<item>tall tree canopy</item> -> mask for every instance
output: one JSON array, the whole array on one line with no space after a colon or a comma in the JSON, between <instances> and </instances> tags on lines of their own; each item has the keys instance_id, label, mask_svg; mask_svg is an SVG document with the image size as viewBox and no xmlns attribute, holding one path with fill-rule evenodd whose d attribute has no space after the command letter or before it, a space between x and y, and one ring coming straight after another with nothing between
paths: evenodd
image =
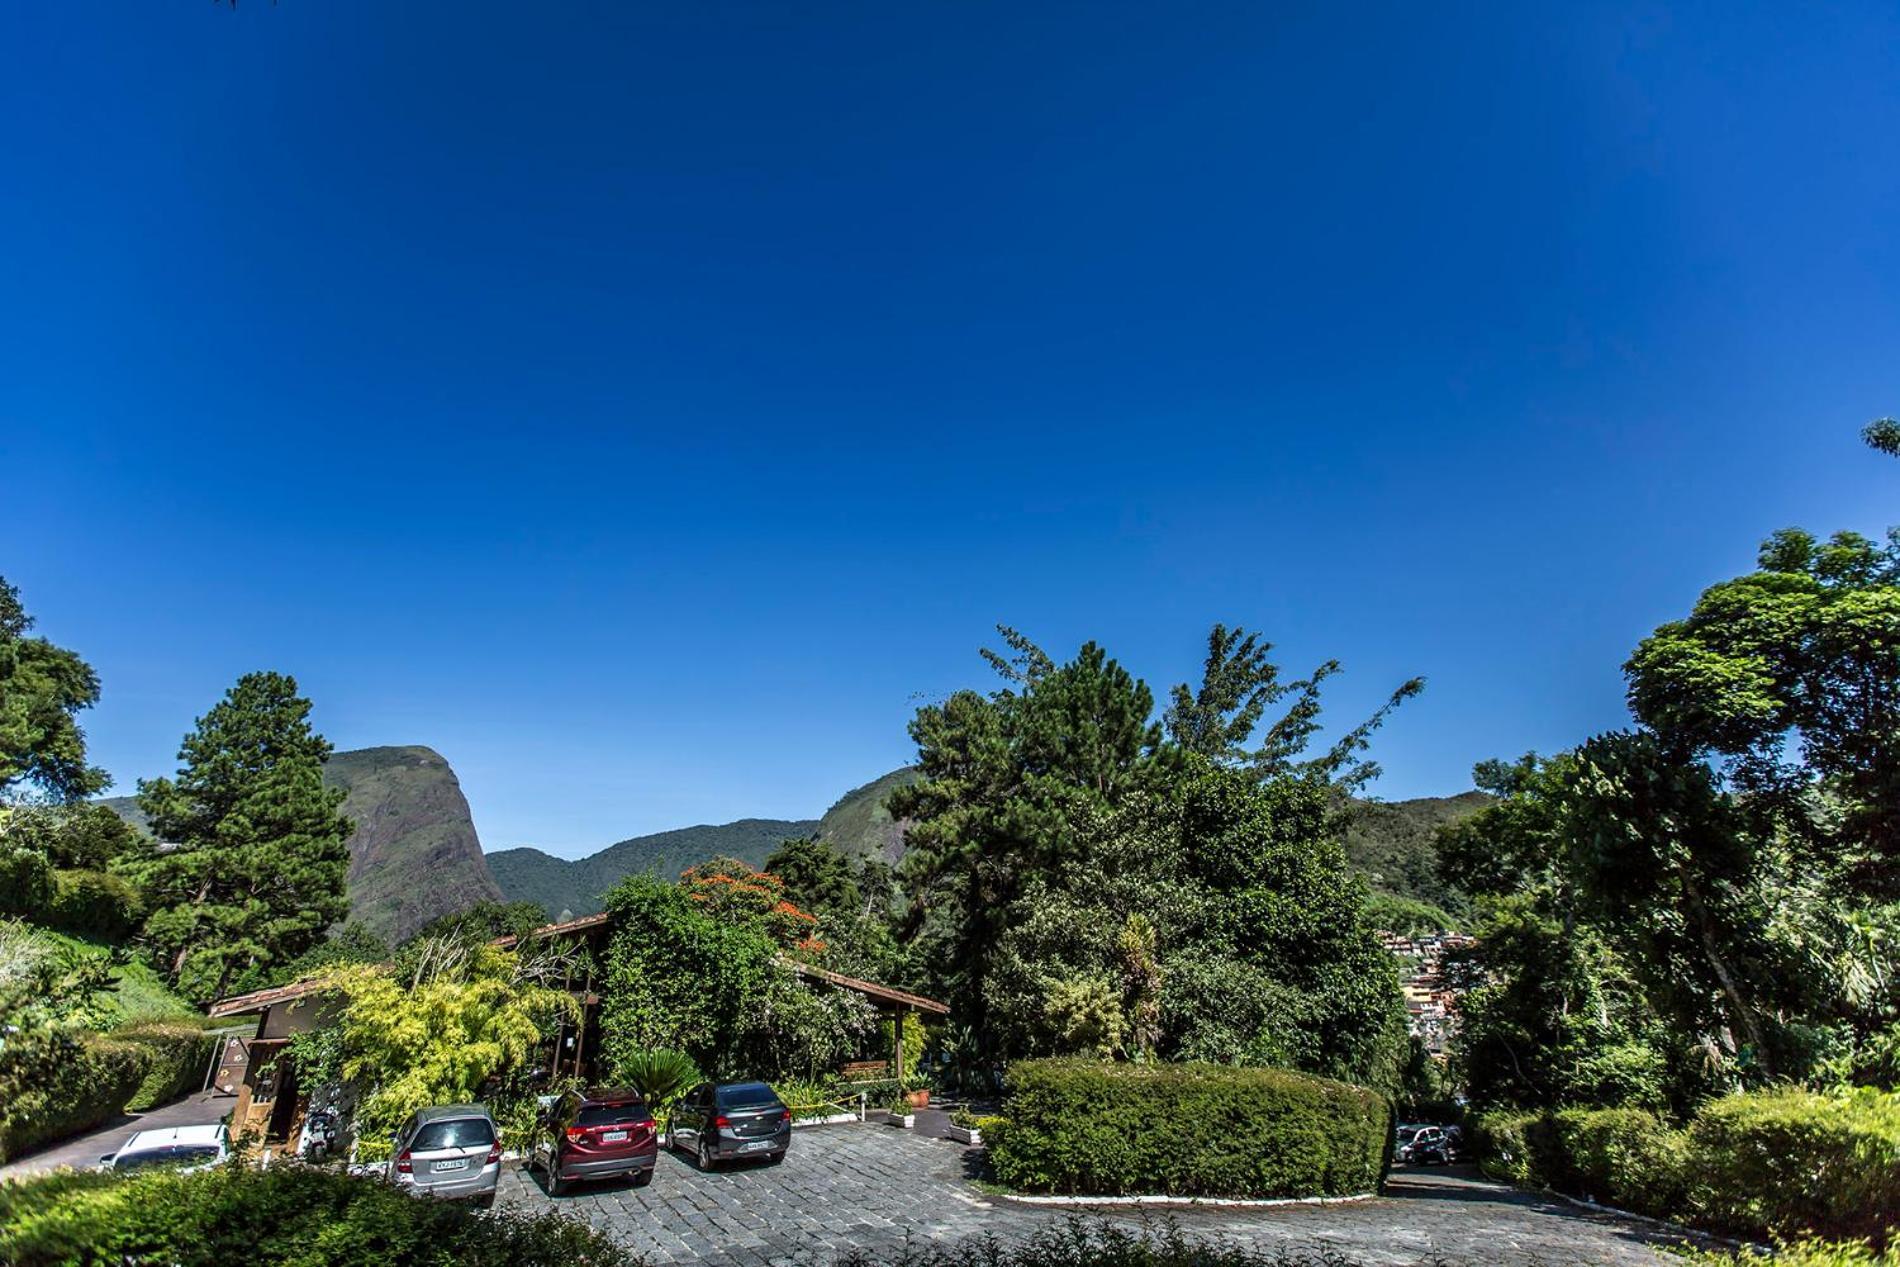
<instances>
[{"instance_id":1,"label":"tall tree canopy","mask_svg":"<svg viewBox=\"0 0 1900 1267\"><path fill-rule=\"evenodd\" d=\"M182 741L178 777L141 782L139 797L158 842L135 869L153 908L144 933L181 989L197 1001L206 1001L311 948L348 910L345 890L351 822L337 811L344 794L321 784L322 764L331 747L309 724L310 703L286 674L263 672L245 675Z\"/></svg>"},{"instance_id":2,"label":"tall tree canopy","mask_svg":"<svg viewBox=\"0 0 1900 1267\"><path fill-rule=\"evenodd\" d=\"M1340 783L1377 772L1357 758L1388 708L1315 759L1302 754L1318 727L1318 686L1338 666L1327 666L1304 682L1282 683L1265 644L1244 630L1215 626L1201 685L1176 687L1163 720L1148 687L1092 642L1061 663L1014 629L1002 629L1006 652L984 652L1004 683L989 695L967 690L919 710L911 726L922 778L891 797L892 815L909 820L904 876L911 904L902 929L928 986L951 1001L959 1022L995 1057L1061 1052L1279 1063L1380 1084L1395 1081L1405 1045L1395 969L1362 920L1363 889L1347 875L1336 813ZM1295 702L1251 747L1267 709L1291 692Z\"/></svg>"},{"instance_id":3,"label":"tall tree canopy","mask_svg":"<svg viewBox=\"0 0 1900 1267\"><path fill-rule=\"evenodd\" d=\"M94 795L110 784L105 771L87 764L84 735L76 715L97 703L101 688L95 671L75 653L41 638L28 636L34 622L21 603L18 590L0 577L0 799L12 798L28 788L54 800L65 801Z\"/></svg>"}]
</instances>

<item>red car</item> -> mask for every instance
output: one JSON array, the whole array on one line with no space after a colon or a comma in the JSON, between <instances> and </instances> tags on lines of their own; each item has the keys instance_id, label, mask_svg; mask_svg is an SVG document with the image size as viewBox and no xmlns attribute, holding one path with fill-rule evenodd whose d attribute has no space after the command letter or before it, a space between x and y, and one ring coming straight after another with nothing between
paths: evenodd
<instances>
[{"instance_id":1,"label":"red car","mask_svg":"<svg viewBox=\"0 0 1900 1267\"><path fill-rule=\"evenodd\" d=\"M631 1091L592 1089L585 1092L568 1092L557 1099L544 1113L526 1164L543 1168L548 1195L557 1197L573 1182L627 1176L639 1187L651 1181L659 1150L654 1118L641 1096Z\"/></svg>"}]
</instances>

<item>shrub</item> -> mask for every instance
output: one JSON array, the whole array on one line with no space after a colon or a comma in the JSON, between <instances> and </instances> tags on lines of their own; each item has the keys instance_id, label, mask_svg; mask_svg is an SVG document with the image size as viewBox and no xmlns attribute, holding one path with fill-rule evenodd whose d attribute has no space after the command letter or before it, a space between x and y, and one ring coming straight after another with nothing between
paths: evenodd
<instances>
[{"instance_id":1,"label":"shrub","mask_svg":"<svg viewBox=\"0 0 1900 1267\"><path fill-rule=\"evenodd\" d=\"M144 1048L150 1056L149 1070L125 1107L129 1111L140 1112L185 1096L201 1088L206 1078L212 1056L220 1041L216 1036L197 1026L174 1022L149 1022L125 1027L114 1032L112 1037Z\"/></svg>"},{"instance_id":2,"label":"shrub","mask_svg":"<svg viewBox=\"0 0 1900 1267\"><path fill-rule=\"evenodd\" d=\"M46 922L66 932L115 943L124 941L142 926L145 914L143 900L137 890L121 877L97 870L61 870L53 873L53 894L47 911Z\"/></svg>"},{"instance_id":3,"label":"shrub","mask_svg":"<svg viewBox=\"0 0 1900 1267\"><path fill-rule=\"evenodd\" d=\"M1488 1177L1504 1182L1528 1186L1541 1183L1538 1166L1532 1156L1532 1143L1541 1114L1525 1112L1496 1111L1479 1116L1472 1124L1472 1142L1480 1160L1480 1168Z\"/></svg>"},{"instance_id":4,"label":"shrub","mask_svg":"<svg viewBox=\"0 0 1900 1267\"><path fill-rule=\"evenodd\" d=\"M37 1146L91 1128L119 1114L145 1078L152 1056L137 1044L59 1029L43 1029L7 1035L0 1051L0 1162L17 1156Z\"/></svg>"},{"instance_id":5,"label":"shrub","mask_svg":"<svg viewBox=\"0 0 1900 1267\"><path fill-rule=\"evenodd\" d=\"M1900 1226L1900 1094L1862 1089L1837 1097L1790 1090L1733 1095L1706 1106L1690 1126L1688 1146L1694 1165L1688 1200L1690 1210L1704 1222L1745 1234L1810 1235L1839 1239L1866 1238L1880 1244Z\"/></svg>"},{"instance_id":6,"label":"shrub","mask_svg":"<svg viewBox=\"0 0 1900 1267\"><path fill-rule=\"evenodd\" d=\"M345 1267L448 1263L469 1267L627 1267L639 1261L596 1231L559 1215L483 1214L457 1203L416 1199L375 1180L282 1163L264 1171L234 1165L198 1173L148 1172L131 1176L67 1172L0 1185L0 1261L30 1267L83 1262L258 1262Z\"/></svg>"},{"instance_id":7,"label":"shrub","mask_svg":"<svg viewBox=\"0 0 1900 1267\"><path fill-rule=\"evenodd\" d=\"M1547 1182L1611 1205L1665 1216L1681 1209L1685 1171L1685 1135L1649 1111L1637 1109L1566 1110L1556 1115L1555 1134L1563 1168Z\"/></svg>"},{"instance_id":8,"label":"shrub","mask_svg":"<svg viewBox=\"0 0 1900 1267\"><path fill-rule=\"evenodd\" d=\"M1008 1071L1012 1089L996 1139L988 1139L991 1163L1000 1182L1023 1190L1100 1195L1139 1193L1252 1197L1360 1194L1378 1187L1389 1151L1393 1117L1385 1097L1360 1087L1276 1069L1203 1065L1115 1065L1075 1060L1021 1061Z\"/></svg>"},{"instance_id":9,"label":"shrub","mask_svg":"<svg viewBox=\"0 0 1900 1267\"><path fill-rule=\"evenodd\" d=\"M0 841L0 912L28 916L38 920L53 898L55 889L52 869L44 855L32 850L15 848Z\"/></svg>"}]
</instances>

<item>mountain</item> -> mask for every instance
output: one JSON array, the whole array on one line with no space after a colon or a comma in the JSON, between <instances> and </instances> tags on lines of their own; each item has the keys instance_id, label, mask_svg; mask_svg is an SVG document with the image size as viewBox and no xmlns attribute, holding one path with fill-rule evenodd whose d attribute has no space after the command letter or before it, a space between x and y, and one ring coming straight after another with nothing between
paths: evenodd
<instances>
[{"instance_id":1,"label":"mountain","mask_svg":"<svg viewBox=\"0 0 1900 1267\"><path fill-rule=\"evenodd\" d=\"M324 766L324 784L346 792L341 811L357 825L349 843L351 859L348 882L351 916L387 940L400 941L433 919L502 894L485 861L467 804L450 764L430 747L401 745L333 753ZM133 797L116 797L103 802L144 831L150 827Z\"/></svg>"},{"instance_id":2,"label":"mountain","mask_svg":"<svg viewBox=\"0 0 1900 1267\"><path fill-rule=\"evenodd\" d=\"M488 867L508 901L532 900L541 904L552 919L591 914L602 910L602 895L624 876L651 871L670 881L686 868L715 856L735 857L757 867L787 838L810 835L821 827L817 820L746 819L723 825L700 825L624 840L579 860L565 860L527 846L488 854Z\"/></svg>"},{"instance_id":3,"label":"mountain","mask_svg":"<svg viewBox=\"0 0 1900 1267\"><path fill-rule=\"evenodd\" d=\"M825 813L818 825L817 835L850 857L877 856L892 864L902 856L904 823L893 819L884 803L892 792L917 781L920 775L915 767L903 767L847 793Z\"/></svg>"},{"instance_id":4,"label":"mountain","mask_svg":"<svg viewBox=\"0 0 1900 1267\"><path fill-rule=\"evenodd\" d=\"M1436 874L1435 832L1439 826L1467 816L1493 803L1493 797L1475 790L1448 797L1426 797L1392 802L1360 801L1354 807L1345 842L1350 867L1364 876L1374 889L1402 897L1415 898L1456 912L1466 900L1442 882Z\"/></svg>"}]
</instances>

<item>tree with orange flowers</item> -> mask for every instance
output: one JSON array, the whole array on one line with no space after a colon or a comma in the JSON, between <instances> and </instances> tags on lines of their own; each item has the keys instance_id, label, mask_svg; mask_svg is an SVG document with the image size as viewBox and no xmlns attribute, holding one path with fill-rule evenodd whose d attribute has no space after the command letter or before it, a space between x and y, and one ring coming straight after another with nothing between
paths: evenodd
<instances>
[{"instance_id":1,"label":"tree with orange flowers","mask_svg":"<svg viewBox=\"0 0 1900 1267\"><path fill-rule=\"evenodd\" d=\"M761 930L783 949L807 958L822 954L827 946L818 933L818 919L788 899L784 882L774 874L756 869L739 859L718 857L683 871L679 882L689 899L715 919Z\"/></svg>"}]
</instances>

